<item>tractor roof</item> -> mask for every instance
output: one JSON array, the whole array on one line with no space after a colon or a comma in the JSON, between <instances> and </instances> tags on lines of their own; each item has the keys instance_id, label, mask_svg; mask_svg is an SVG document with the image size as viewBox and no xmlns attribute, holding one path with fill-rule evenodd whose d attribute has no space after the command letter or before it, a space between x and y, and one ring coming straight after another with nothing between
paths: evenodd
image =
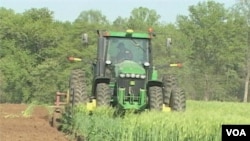
<instances>
[{"instance_id":1,"label":"tractor roof","mask_svg":"<svg viewBox=\"0 0 250 141\"><path fill-rule=\"evenodd\" d=\"M120 32L108 31L104 32L103 36L118 37L124 37L124 38L128 37L133 38L145 38L150 39L151 37L152 36L148 33L145 33L133 32L133 30L128 30L125 32Z\"/></svg>"}]
</instances>

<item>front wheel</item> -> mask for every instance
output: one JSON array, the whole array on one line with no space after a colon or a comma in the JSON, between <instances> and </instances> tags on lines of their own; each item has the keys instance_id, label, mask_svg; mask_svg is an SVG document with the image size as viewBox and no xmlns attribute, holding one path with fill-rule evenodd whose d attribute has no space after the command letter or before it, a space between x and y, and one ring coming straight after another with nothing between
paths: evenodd
<instances>
[{"instance_id":1,"label":"front wheel","mask_svg":"<svg viewBox=\"0 0 250 141\"><path fill-rule=\"evenodd\" d=\"M104 83L98 83L96 87L96 98L97 106L110 106L111 98L110 90L108 84Z\"/></svg>"},{"instance_id":2,"label":"front wheel","mask_svg":"<svg viewBox=\"0 0 250 141\"><path fill-rule=\"evenodd\" d=\"M150 110L156 110L160 111L162 110L163 102L163 96L162 87L156 86L151 86L153 87L149 87L149 91L148 95L149 99L149 104Z\"/></svg>"},{"instance_id":3,"label":"front wheel","mask_svg":"<svg viewBox=\"0 0 250 141\"><path fill-rule=\"evenodd\" d=\"M185 94L183 90L184 89L178 88L176 88L173 92L171 96L170 103L170 107L171 107L173 111L185 111L186 107L186 99Z\"/></svg>"}]
</instances>

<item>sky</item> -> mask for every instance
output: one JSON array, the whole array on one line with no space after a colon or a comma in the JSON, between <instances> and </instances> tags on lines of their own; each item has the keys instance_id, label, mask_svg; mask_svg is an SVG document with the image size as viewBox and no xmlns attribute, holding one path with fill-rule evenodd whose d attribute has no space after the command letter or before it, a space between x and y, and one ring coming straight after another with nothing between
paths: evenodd
<instances>
[{"instance_id":1,"label":"sky","mask_svg":"<svg viewBox=\"0 0 250 141\"><path fill-rule=\"evenodd\" d=\"M55 20L66 21L73 22L79 15L83 11L92 10L90 9L97 10L101 10L102 14L106 16L109 21L113 21L119 16L124 17L129 17L132 10L141 6L144 7L155 10L161 17L160 21L167 23L174 23L178 15L189 15L188 8L189 6L198 4L198 2L207 1L205 0L0 0L0 7L3 7L14 10L17 13L21 13L32 8L43 8L45 7L54 12L54 16ZM228 8L234 5L237 0L214 0L217 2L224 4L225 7Z\"/></svg>"}]
</instances>

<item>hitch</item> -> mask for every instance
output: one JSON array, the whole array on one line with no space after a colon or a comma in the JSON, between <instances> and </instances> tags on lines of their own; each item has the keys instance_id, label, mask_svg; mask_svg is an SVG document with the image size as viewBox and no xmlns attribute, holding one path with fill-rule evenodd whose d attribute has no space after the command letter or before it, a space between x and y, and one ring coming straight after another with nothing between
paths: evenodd
<instances>
[{"instance_id":1,"label":"hitch","mask_svg":"<svg viewBox=\"0 0 250 141\"><path fill-rule=\"evenodd\" d=\"M53 110L53 111L52 115L51 120L50 122L52 127L59 128L60 124L58 123L60 123L60 119L65 109L65 105L69 103L69 91L65 92L67 93L56 92L56 99L54 103L54 106L52 106Z\"/></svg>"}]
</instances>

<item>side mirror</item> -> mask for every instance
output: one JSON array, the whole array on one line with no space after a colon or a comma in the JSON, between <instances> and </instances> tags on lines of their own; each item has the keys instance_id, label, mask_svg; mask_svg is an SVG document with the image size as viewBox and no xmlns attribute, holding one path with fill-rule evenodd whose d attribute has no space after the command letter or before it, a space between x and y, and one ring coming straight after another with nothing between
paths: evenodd
<instances>
[{"instance_id":1,"label":"side mirror","mask_svg":"<svg viewBox=\"0 0 250 141\"><path fill-rule=\"evenodd\" d=\"M88 44L88 34L87 33L83 33L82 36L82 40L84 44Z\"/></svg>"},{"instance_id":2,"label":"side mirror","mask_svg":"<svg viewBox=\"0 0 250 141\"><path fill-rule=\"evenodd\" d=\"M166 46L169 47L171 47L172 43L172 39L171 38L167 38L166 42Z\"/></svg>"}]
</instances>

